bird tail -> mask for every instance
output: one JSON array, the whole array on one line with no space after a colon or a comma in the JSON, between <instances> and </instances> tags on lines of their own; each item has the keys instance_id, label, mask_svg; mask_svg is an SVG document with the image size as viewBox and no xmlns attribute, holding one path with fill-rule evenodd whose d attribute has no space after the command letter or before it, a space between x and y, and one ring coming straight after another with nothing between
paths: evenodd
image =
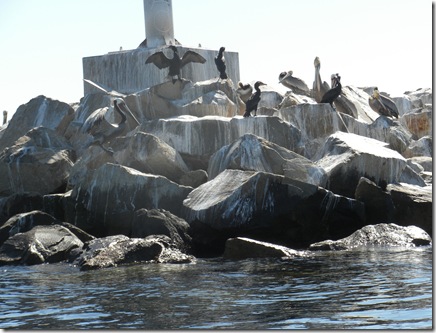
<instances>
[{"instance_id":1,"label":"bird tail","mask_svg":"<svg viewBox=\"0 0 436 333\"><path fill-rule=\"evenodd\" d=\"M224 72L222 73L220 73L220 79L224 79L222 80L228 79L228 77L226 73Z\"/></svg>"}]
</instances>

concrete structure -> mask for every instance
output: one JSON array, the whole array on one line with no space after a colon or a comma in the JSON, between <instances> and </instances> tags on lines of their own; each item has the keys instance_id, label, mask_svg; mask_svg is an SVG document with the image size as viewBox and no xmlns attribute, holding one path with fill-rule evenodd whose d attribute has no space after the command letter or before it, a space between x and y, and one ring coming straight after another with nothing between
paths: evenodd
<instances>
[{"instance_id":1,"label":"concrete structure","mask_svg":"<svg viewBox=\"0 0 436 333\"><path fill-rule=\"evenodd\" d=\"M196 82L220 77L213 58L218 54L218 50L210 50L199 48L189 48L179 45L174 36L174 31L171 0L144 0L144 11L146 31L146 40L137 49L124 51L110 52L104 55L83 58L83 77L100 85L117 91L126 94L134 93L167 81L168 69L159 69L153 64L145 64L146 59L152 54L161 50L169 57L173 56L172 51L167 48L168 45L178 45L180 57L189 49L201 54L206 60L206 64L191 63L182 68L181 77ZM225 56L228 75L235 87L240 79L239 66L239 56L237 52L226 52ZM84 82L84 94L92 93L100 90Z\"/></svg>"}]
</instances>

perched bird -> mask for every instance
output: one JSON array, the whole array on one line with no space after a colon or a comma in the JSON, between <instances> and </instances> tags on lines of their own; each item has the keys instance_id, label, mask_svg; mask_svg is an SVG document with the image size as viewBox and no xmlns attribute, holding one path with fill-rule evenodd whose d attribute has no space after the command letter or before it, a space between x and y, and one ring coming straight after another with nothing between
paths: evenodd
<instances>
[{"instance_id":1,"label":"perched bird","mask_svg":"<svg viewBox=\"0 0 436 333\"><path fill-rule=\"evenodd\" d=\"M327 82L323 82L321 79L320 71L321 63L319 57L314 58L315 75L315 79L313 83L312 94L314 99L319 103L321 100L323 96L330 88L329 84Z\"/></svg>"},{"instance_id":2,"label":"perched bird","mask_svg":"<svg viewBox=\"0 0 436 333\"><path fill-rule=\"evenodd\" d=\"M225 47L221 47L217 56L214 58L216 66L220 74L220 79L224 80L227 79L228 79L228 77L226 73L226 68L225 59L224 55Z\"/></svg>"},{"instance_id":3,"label":"perched bird","mask_svg":"<svg viewBox=\"0 0 436 333\"><path fill-rule=\"evenodd\" d=\"M398 114L398 109L394 101L393 100L386 96L381 95L377 87L375 87L372 96L369 97L368 101L370 106L373 110L381 115L389 117L393 117L398 118L399 112Z\"/></svg>"},{"instance_id":4,"label":"perched bird","mask_svg":"<svg viewBox=\"0 0 436 333\"><path fill-rule=\"evenodd\" d=\"M152 63L160 69L169 68L168 76L172 77L173 85L177 80L181 80L181 69L187 64L192 62L197 63L205 63L206 59L198 53L189 50L185 52L181 58L179 55L177 47L172 45L168 47L174 52L173 58L167 58L162 51L157 52L148 57L146 61L146 64Z\"/></svg>"},{"instance_id":5,"label":"perched bird","mask_svg":"<svg viewBox=\"0 0 436 333\"><path fill-rule=\"evenodd\" d=\"M261 97L261 93L260 86L266 84L259 81L257 81L254 86L255 90L255 93L247 100L246 105L246 110L243 116L244 117L248 117L250 116L252 111L254 111L256 116L258 104L260 101Z\"/></svg>"},{"instance_id":6,"label":"perched bird","mask_svg":"<svg viewBox=\"0 0 436 333\"><path fill-rule=\"evenodd\" d=\"M290 89L294 92L298 94L301 94L309 96L310 95L310 91L308 87L304 81L298 78L293 76L293 70L286 72L281 72L279 75L279 83Z\"/></svg>"},{"instance_id":7,"label":"perched bird","mask_svg":"<svg viewBox=\"0 0 436 333\"><path fill-rule=\"evenodd\" d=\"M342 87L340 81L341 77L337 74L332 74L331 78L332 84L332 88L325 93L319 103L328 103L335 109L333 105L333 102L338 98L342 91Z\"/></svg>"},{"instance_id":8,"label":"perched bird","mask_svg":"<svg viewBox=\"0 0 436 333\"><path fill-rule=\"evenodd\" d=\"M245 85L241 82L238 83L238 88L236 91L239 95L241 99L245 104L251 96L252 95L253 87L249 84L245 84Z\"/></svg>"},{"instance_id":9,"label":"perched bird","mask_svg":"<svg viewBox=\"0 0 436 333\"><path fill-rule=\"evenodd\" d=\"M137 123L137 121L122 98L116 98L113 103L113 109L122 117L118 124L112 124L106 120L105 116L109 109L110 108L102 108L95 111L88 117L82 126L81 131L91 135L95 138L89 145L89 146L97 144L108 153L113 154L112 149L104 147L103 145L120 135L125 129L127 120L126 113L129 113Z\"/></svg>"}]
</instances>

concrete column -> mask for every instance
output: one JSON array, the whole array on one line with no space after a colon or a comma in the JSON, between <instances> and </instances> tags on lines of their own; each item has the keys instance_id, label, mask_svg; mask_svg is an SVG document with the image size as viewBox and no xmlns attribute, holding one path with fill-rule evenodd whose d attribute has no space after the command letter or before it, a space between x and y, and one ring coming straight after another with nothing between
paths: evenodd
<instances>
[{"instance_id":1,"label":"concrete column","mask_svg":"<svg viewBox=\"0 0 436 333\"><path fill-rule=\"evenodd\" d=\"M169 45L175 45L174 32L172 9L172 0L143 0L144 6L145 26L147 42L147 48L154 48Z\"/></svg>"}]
</instances>

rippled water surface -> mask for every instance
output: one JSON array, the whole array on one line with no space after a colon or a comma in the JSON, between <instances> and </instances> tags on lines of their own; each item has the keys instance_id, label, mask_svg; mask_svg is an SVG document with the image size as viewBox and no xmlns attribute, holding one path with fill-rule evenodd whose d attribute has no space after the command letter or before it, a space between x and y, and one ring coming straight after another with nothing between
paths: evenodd
<instances>
[{"instance_id":1,"label":"rippled water surface","mask_svg":"<svg viewBox=\"0 0 436 333\"><path fill-rule=\"evenodd\" d=\"M307 257L289 260L265 259L230 261L219 259L198 260L196 264L177 265L154 264L120 267L82 273L76 268L65 264L30 266L26 267L6 266L0 267L0 328L25 329L35 328L50 329L210 329L218 328L235 329L341 329L345 328L386 329L432 329L432 247L417 249L393 249L316 253Z\"/></svg>"}]
</instances>

